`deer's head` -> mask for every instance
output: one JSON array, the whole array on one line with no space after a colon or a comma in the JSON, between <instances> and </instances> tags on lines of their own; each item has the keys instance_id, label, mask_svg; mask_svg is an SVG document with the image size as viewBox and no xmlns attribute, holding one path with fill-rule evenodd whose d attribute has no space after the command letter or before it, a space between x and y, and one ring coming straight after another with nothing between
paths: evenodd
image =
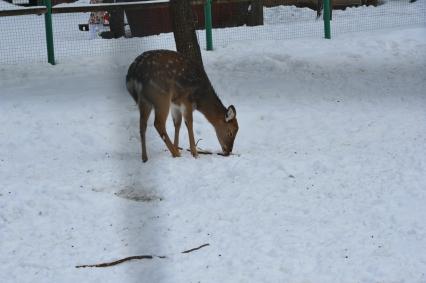
<instances>
[{"instance_id":1,"label":"deer's head","mask_svg":"<svg viewBox=\"0 0 426 283\"><path fill-rule=\"evenodd\" d=\"M224 156L228 156L232 152L234 141L239 128L238 123L236 117L236 112L235 107L232 105L228 107L228 108L226 113L220 122L216 127L216 134L221 145Z\"/></svg>"}]
</instances>

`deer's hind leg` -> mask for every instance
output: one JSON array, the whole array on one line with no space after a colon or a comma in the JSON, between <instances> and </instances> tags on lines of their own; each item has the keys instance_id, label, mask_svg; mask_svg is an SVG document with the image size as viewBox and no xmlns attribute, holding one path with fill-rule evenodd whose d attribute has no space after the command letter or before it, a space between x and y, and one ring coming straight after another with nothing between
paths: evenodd
<instances>
[{"instance_id":1,"label":"deer's hind leg","mask_svg":"<svg viewBox=\"0 0 426 283\"><path fill-rule=\"evenodd\" d=\"M162 105L155 105L155 118L154 125L158 132L161 138L162 138L173 157L179 157L180 155L178 148L173 145L167 133L166 128L166 121L169 113L170 107L170 103L171 105L170 99L166 98L167 99L163 99L158 103Z\"/></svg>"},{"instance_id":2,"label":"deer's hind leg","mask_svg":"<svg viewBox=\"0 0 426 283\"><path fill-rule=\"evenodd\" d=\"M138 104L140 113L140 134L141 138L142 154L142 159L144 163L148 160L146 148L146 135L147 123L152 109L152 105L145 101L141 100L140 100Z\"/></svg>"}]
</instances>

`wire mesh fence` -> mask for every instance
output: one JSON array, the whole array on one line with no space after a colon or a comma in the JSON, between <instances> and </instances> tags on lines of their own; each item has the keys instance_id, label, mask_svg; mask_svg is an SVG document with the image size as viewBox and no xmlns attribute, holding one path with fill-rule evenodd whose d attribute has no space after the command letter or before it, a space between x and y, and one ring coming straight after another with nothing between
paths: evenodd
<instances>
[{"instance_id":1,"label":"wire mesh fence","mask_svg":"<svg viewBox=\"0 0 426 283\"><path fill-rule=\"evenodd\" d=\"M67 13L61 14L53 15L53 27L55 55L58 61L71 57L80 56L106 55L110 56L122 53L131 53L138 54L145 50L163 48L171 49L174 48L174 39L172 33L168 33L161 36L133 37L131 39L130 29L127 24L125 27L125 34L118 38L102 38L102 33L111 31L109 27L102 24L98 24L90 29L95 29L94 32L79 29L79 25L86 25L91 13Z\"/></svg>"},{"instance_id":2,"label":"wire mesh fence","mask_svg":"<svg viewBox=\"0 0 426 283\"><path fill-rule=\"evenodd\" d=\"M363 6L348 8L344 10L337 10L333 11L332 24L332 34L336 35L349 32L370 31L397 27L400 26L421 24L426 25L426 0L418 0L415 2L410 2L410 0L382 0L377 7L369 6Z\"/></svg>"},{"instance_id":3,"label":"wire mesh fence","mask_svg":"<svg viewBox=\"0 0 426 283\"><path fill-rule=\"evenodd\" d=\"M74 3L57 5L53 7L52 21L55 56L58 62L70 60L78 56L111 56L124 53L136 56L146 50L163 48L175 49L173 34L171 32L170 16L166 1L160 1L161 6L145 9L142 2L131 3L127 6L108 7L102 10L95 5L90 5L89 0L80 0ZM324 37L324 25L321 17L317 17L315 7L319 2L315 0L275 0L273 4L263 7L263 25L249 26L245 13L251 9L250 1L239 2L239 6L226 6L226 3L221 6L213 0L213 48L219 48L236 41L248 42L255 40L276 40L303 37ZM408 0L384 0L374 5L360 5L367 2L360 0L334 0L331 26L332 36L350 32L384 29L408 25L426 25L426 0L418 0L412 3ZM21 7L0 0L0 64L13 64L31 62L47 62L44 10L36 10L37 7ZM201 48L206 49L203 4L194 7L194 21L198 28L197 34ZM117 14L121 15L122 31L118 34L110 34L117 26ZM99 22L88 24L95 13L105 17ZM19 15L15 14L33 13L29 15Z\"/></svg>"},{"instance_id":4,"label":"wire mesh fence","mask_svg":"<svg viewBox=\"0 0 426 283\"><path fill-rule=\"evenodd\" d=\"M19 15L21 16L0 17L0 26L1 30L0 37L0 64L12 64L20 62L47 62L46 42L46 38L44 26L44 19L43 15Z\"/></svg>"}]
</instances>

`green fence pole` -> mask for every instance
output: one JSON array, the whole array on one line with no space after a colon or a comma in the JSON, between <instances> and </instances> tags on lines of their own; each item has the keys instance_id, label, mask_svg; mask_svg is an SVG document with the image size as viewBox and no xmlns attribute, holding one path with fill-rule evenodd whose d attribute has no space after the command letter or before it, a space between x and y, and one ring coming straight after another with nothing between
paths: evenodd
<instances>
[{"instance_id":1,"label":"green fence pole","mask_svg":"<svg viewBox=\"0 0 426 283\"><path fill-rule=\"evenodd\" d=\"M205 21L206 36L206 40L207 50L213 50L212 33L212 21L211 4L211 0L206 0L204 7Z\"/></svg>"},{"instance_id":2,"label":"green fence pole","mask_svg":"<svg viewBox=\"0 0 426 283\"><path fill-rule=\"evenodd\" d=\"M52 17L52 5L51 0L43 0L45 7L46 5L47 11L45 14L45 22L46 38L47 48L48 58L48 62L53 65L55 65L54 50L53 38Z\"/></svg>"},{"instance_id":3,"label":"green fence pole","mask_svg":"<svg viewBox=\"0 0 426 283\"><path fill-rule=\"evenodd\" d=\"M324 14L323 18L324 22L324 29L325 37L326 39L330 39L331 37L330 18L330 0L324 0Z\"/></svg>"}]
</instances>

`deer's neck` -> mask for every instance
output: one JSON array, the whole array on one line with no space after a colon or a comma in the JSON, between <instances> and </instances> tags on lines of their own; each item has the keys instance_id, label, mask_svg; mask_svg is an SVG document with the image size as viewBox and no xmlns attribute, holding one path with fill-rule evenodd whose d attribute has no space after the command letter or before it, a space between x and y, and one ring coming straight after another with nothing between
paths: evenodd
<instances>
[{"instance_id":1,"label":"deer's neck","mask_svg":"<svg viewBox=\"0 0 426 283\"><path fill-rule=\"evenodd\" d=\"M226 112L226 108L220 100L216 94L212 86L210 85L203 90L200 90L196 104L197 104L197 110L201 112L211 124L215 127L223 120L225 119Z\"/></svg>"}]
</instances>

